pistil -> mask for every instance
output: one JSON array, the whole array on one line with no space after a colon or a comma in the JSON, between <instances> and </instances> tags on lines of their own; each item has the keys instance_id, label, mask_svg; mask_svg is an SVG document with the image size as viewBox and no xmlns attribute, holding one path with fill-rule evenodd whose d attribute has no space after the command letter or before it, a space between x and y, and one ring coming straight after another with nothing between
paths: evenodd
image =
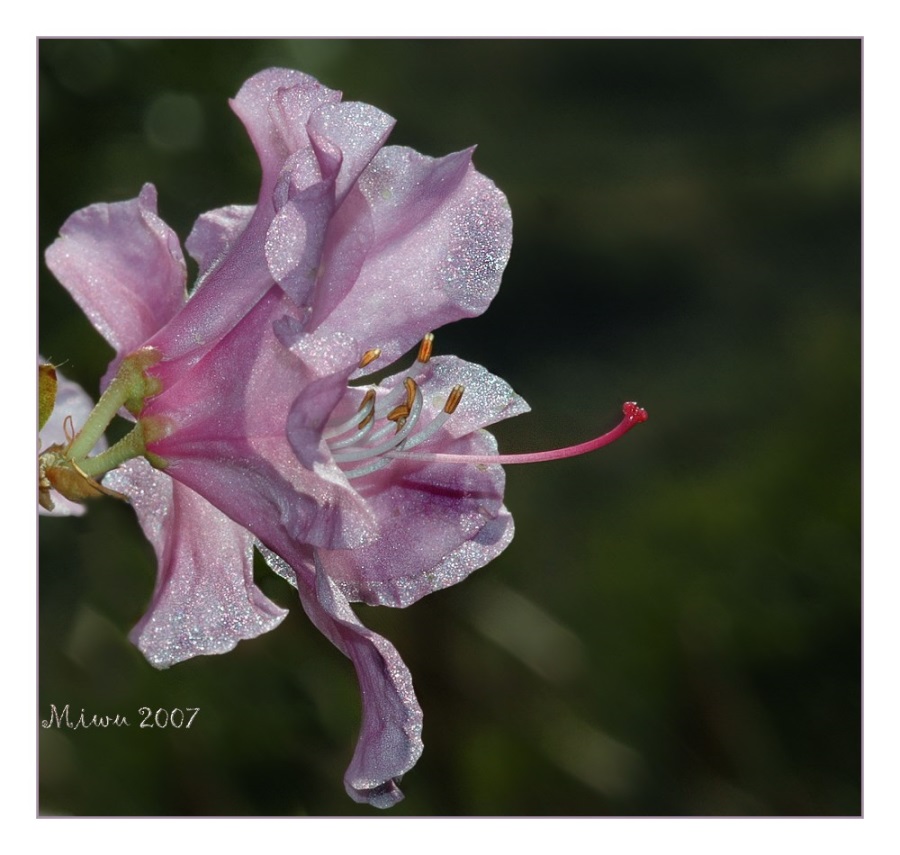
<instances>
[{"instance_id":1,"label":"pistil","mask_svg":"<svg viewBox=\"0 0 900 855\"><path fill-rule=\"evenodd\" d=\"M531 453L486 455L475 455L440 453L410 452L400 449L390 452L390 456L395 459L416 460L430 462L475 464L480 465L533 463L563 459L588 453L610 444L623 436L635 426L647 420L648 415L645 409L633 402L626 402L623 406L623 419L616 427L604 434L586 442L564 448Z\"/></svg>"}]
</instances>

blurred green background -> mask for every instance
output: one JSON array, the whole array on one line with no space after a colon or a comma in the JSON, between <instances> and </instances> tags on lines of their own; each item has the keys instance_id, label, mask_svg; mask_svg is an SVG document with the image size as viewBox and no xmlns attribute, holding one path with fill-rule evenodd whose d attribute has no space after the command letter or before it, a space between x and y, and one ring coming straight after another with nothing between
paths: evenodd
<instances>
[{"instance_id":1,"label":"blurred green background","mask_svg":"<svg viewBox=\"0 0 900 855\"><path fill-rule=\"evenodd\" d=\"M87 204L134 197L145 180L157 185L162 217L184 238L197 214L224 204L255 201L259 166L227 100L248 76L270 64L299 68L399 119L391 140L437 156L478 142L475 164L507 193L514 213L514 247L501 292L485 316L438 331L436 349L481 362L513 384L535 411L496 429L503 450L522 451L578 443L616 424L622 400L635 398L650 410L650 422L609 449L588 457L508 470L507 501L519 528L511 548L467 581L404 610L359 608L360 617L396 643L413 674L425 718L425 754L402 784L407 797L391 815L844 815L860 813L860 172L861 46L859 40L611 41L139 41L40 41L40 249L47 247L70 212ZM128 715L133 727L117 730L39 730L41 812L80 815L372 815L344 795L341 779L355 740L360 700L351 665L311 626L285 583L260 570L262 589L292 613L279 628L224 655L155 671L126 640L153 590L154 561L129 508L108 500L79 519L42 519L40 527L40 719L67 703L76 712ZM111 352L40 262L40 350L94 394ZM201 708L191 730L136 728L139 706Z\"/></svg>"}]
</instances>

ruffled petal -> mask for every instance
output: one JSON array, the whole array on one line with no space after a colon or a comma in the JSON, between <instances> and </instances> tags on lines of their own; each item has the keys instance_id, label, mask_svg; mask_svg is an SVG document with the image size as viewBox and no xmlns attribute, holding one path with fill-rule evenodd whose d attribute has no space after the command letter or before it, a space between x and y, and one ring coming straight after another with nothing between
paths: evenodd
<instances>
[{"instance_id":1,"label":"ruffled petal","mask_svg":"<svg viewBox=\"0 0 900 855\"><path fill-rule=\"evenodd\" d=\"M322 270L320 264L331 220L337 207L382 145L393 126L393 119L374 107L357 103L329 103L316 110L310 117L307 129L309 137L308 144L292 154L285 163L275 188L274 199L276 214L266 236L266 255L273 277L297 305L305 304Z\"/></svg>"},{"instance_id":2,"label":"ruffled petal","mask_svg":"<svg viewBox=\"0 0 900 855\"><path fill-rule=\"evenodd\" d=\"M253 582L253 536L213 507L199 495L139 459L128 462L105 477L103 484L130 497L140 524L158 557L157 580L150 608L129 636L154 666L164 668L197 655L223 653L233 649L239 641L256 637L278 626L287 612L268 600Z\"/></svg>"},{"instance_id":3,"label":"ruffled petal","mask_svg":"<svg viewBox=\"0 0 900 855\"><path fill-rule=\"evenodd\" d=\"M334 179L337 170L335 166L327 175L319 173L318 163L309 150L299 152L288 162L293 171L285 171L276 189L276 213L266 234L265 248L266 260L272 277L298 306L304 306L315 284L328 224L334 209Z\"/></svg>"},{"instance_id":4,"label":"ruffled petal","mask_svg":"<svg viewBox=\"0 0 900 855\"><path fill-rule=\"evenodd\" d=\"M353 206L353 214L340 224L344 234L330 234L323 260L309 330L342 330L382 350L386 361L400 356L427 332L457 319L482 313L496 294L511 246L511 216L506 198L491 181L473 169L470 150L433 160L401 146L381 149L364 172L344 204ZM349 266L335 254L346 244L356 247L353 266Z\"/></svg>"},{"instance_id":5,"label":"ruffled petal","mask_svg":"<svg viewBox=\"0 0 900 855\"><path fill-rule=\"evenodd\" d=\"M340 156L340 169L336 179L335 204L339 205L382 146L396 123L393 117L370 105L358 102L329 103L320 108L311 116L308 131L311 141L321 150L327 148L335 150Z\"/></svg>"},{"instance_id":6,"label":"ruffled petal","mask_svg":"<svg viewBox=\"0 0 900 855\"><path fill-rule=\"evenodd\" d=\"M60 229L60 236L46 251L46 260L49 268L69 292L101 334L121 356L140 346L182 308L185 299L186 267L176 234L157 216L155 187L146 183L137 198L126 202L92 205L73 214Z\"/></svg>"},{"instance_id":7,"label":"ruffled petal","mask_svg":"<svg viewBox=\"0 0 900 855\"><path fill-rule=\"evenodd\" d=\"M355 752L344 778L345 788L355 801L383 809L391 807L404 797L397 784L401 776L412 768L422 753L422 712L415 695L410 674L395 647L382 637L368 629L358 620L346 598L331 579L317 556L309 551L294 551L290 565L268 550L262 549L265 559L281 576L293 575L305 611L320 631L353 662L359 680L362 700L362 722Z\"/></svg>"}]
</instances>

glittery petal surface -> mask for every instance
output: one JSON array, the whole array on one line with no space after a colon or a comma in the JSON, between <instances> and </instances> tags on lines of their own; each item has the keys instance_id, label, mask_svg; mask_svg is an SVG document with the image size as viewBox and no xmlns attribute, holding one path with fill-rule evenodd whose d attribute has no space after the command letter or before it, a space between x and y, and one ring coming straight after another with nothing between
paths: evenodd
<instances>
[{"instance_id":1,"label":"glittery petal surface","mask_svg":"<svg viewBox=\"0 0 900 855\"><path fill-rule=\"evenodd\" d=\"M381 348L387 361L399 356L426 333L456 319L484 312L497 290L511 247L511 215L504 195L471 165L471 151L464 151L435 160L403 147L383 147L359 178L356 216L340 224L350 234L359 228L366 247L353 280L327 275L333 263L327 250L309 329L342 330ZM326 249L342 245L334 238Z\"/></svg>"},{"instance_id":2,"label":"glittery petal surface","mask_svg":"<svg viewBox=\"0 0 900 855\"><path fill-rule=\"evenodd\" d=\"M443 429L450 437L460 437L480 428L529 412L530 408L523 398L516 393L508 383L482 366L451 355L440 355L433 358L413 376L425 395L426 412L437 413L442 409L450 391L456 385L462 385L465 391L459 404ZM403 382L405 374L397 374L381 383L386 388L391 388ZM427 447L434 448L434 441Z\"/></svg>"},{"instance_id":3,"label":"glittery petal surface","mask_svg":"<svg viewBox=\"0 0 900 855\"><path fill-rule=\"evenodd\" d=\"M164 668L197 655L228 652L241 640L253 638L277 626L287 612L268 600L253 583L253 537L195 493L140 460L130 461L104 478L104 485L129 496L141 526L159 558L157 582L149 610L130 634L133 641L155 667Z\"/></svg>"},{"instance_id":4,"label":"glittery petal surface","mask_svg":"<svg viewBox=\"0 0 900 855\"><path fill-rule=\"evenodd\" d=\"M317 628L353 662L360 684L362 700L362 723L354 755L344 777L345 788L354 801L388 809L403 798L397 782L416 762L422 752L422 713L414 692L411 675L393 645L361 624L342 593L330 578L325 567L308 551L296 551L290 566L268 550L263 550L264 557L281 576L293 573L304 609Z\"/></svg>"},{"instance_id":5,"label":"glittery petal surface","mask_svg":"<svg viewBox=\"0 0 900 855\"><path fill-rule=\"evenodd\" d=\"M391 606L404 607L432 592L455 584L502 552L513 537L512 519L502 503L505 480L503 467L397 461L389 467L354 481L361 494L367 498L379 524L377 540L356 550L322 550L322 559L328 571L350 599ZM496 454L496 443L491 435L483 431L440 443L440 451L468 454Z\"/></svg>"},{"instance_id":6,"label":"glittery petal surface","mask_svg":"<svg viewBox=\"0 0 900 855\"><path fill-rule=\"evenodd\" d=\"M341 160L340 171L336 181L335 196L336 206L341 203L349 190L385 142L396 122L392 117L371 105L357 102L327 104L311 115L308 130L311 140L319 147L329 146L339 152Z\"/></svg>"}]
</instances>

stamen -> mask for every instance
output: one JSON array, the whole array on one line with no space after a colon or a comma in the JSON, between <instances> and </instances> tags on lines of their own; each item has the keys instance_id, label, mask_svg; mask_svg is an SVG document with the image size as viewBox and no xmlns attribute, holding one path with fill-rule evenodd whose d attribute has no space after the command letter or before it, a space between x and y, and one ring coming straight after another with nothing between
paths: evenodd
<instances>
[{"instance_id":1,"label":"stamen","mask_svg":"<svg viewBox=\"0 0 900 855\"><path fill-rule=\"evenodd\" d=\"M351 447L362 441L369 434L374 423L374 417L372 412L370 411L364 420L358 426L357 430L342 440L336 441L327 440L330 448L333 452L345 448Z\"/></svg>"},{"instance_id":2,"label":"stamen","mask_svg":"<svg viewBox=\"0 0 900 855\"><path fill-rule=\"evenodd\" d=\"M417 357L417 362L424 364L430 360L432 353L434 337L433 333L428 332L424 337L420 345Z\"/></svg>"},{"instance_id":3,"label":"stamen","mask_svg":"<svg viewBox=\"0 0 900 855\"><path fill-rule=\"evenodd\" d=\"M453 414L457 408L462 398L464 391L464 386L460 385L455 385L452 389L444 406L443 411L449 415Z\"/></svg>"},{"instance_id":4,"label":"stamen","mask_svg":"<svg viewBox=\"0 0 900 855\"><path fill-rule=\"evenodd\" d=\"M417 393L417 384L412 378L408 377L403 381L407 392L406 405L407 409L411 409Z\"/></svg>"},{"instance_id":5,"label":"stamen","mask_svg":"<svg viewBox=\"0 0 900 855\"><path fill-rule=\"evenodd\" d=\"M378 359L381 354L381 349L376 347L366 351L361 358L358 367L361 369L366 367L377 359Z\"/></svg>"},{"instance_id":6,"label":"stamen","mask_svg":"<svg viewBox=\"0 0 900 855\"><path fill-rule=\"evenodd\" d=\"M410 413L410 409L405 404L401 404L393 409L386 417L390 421L397 423L398 429L403 425Z\"/></svg>"},{"instance_id":7,"label":"stamen","mask_svg":"<svg viewBox=\"0 0 900 855\"><path fill-rule=\"evenodd\" d=\"M386 416L387 419L396 423L399 429L409 416L418 392L418 387L415 381L408 376L404 381L404 385L406 389L406 401L393 409Z\"/></svg>"},{"instance_id":8,"label":"stamen","mask_svg":"<svg viewBox=\"0 0 900 855\"><path fill-rule=\"evenodd\" d=\"M517 454L475 455L440 453L408 452L404 449L398 449L390 452L390 456L397 459L420 460L427 462L479 464L508 464L531 463L562 459L587 453L608 445L621 437L636 425L647 420L648 416L646 410L633 402L628 402L623 405L623 419L615 428L599 437L583 443L565 448L533 453ZM407 445L413 444L412 440Z\"/></svg>"},{"instance_id":9,"label":"stamen","mask_svg":"<svg viewBox=\"0 0 900 855\"><path fill-rule=\"evenodd\" d=\"M371 421L374 413L374 404L376 393L374 389L368 389L365 394L358 408L357 413L338 425L325 431L324 438L327 440L338 437L342 435L352 428L357 427L361 429L369 422Z\"/></svg>"},{"instance_id":10,"label":"stamen","mask_svg":"<svg viewBox=\"0 0 900 855\"><path fill-rule=\"evenodd\" d=\"M357 425L360 431L366 428L374 421L375 415L375 408L374 403L376 399L376 393L374 389L369 389L365 394L358 411L358 414L364 414L361 421Z\"/></svg>"},{"instance_id":11,"label":"stamen","mask_svg":"<svg viewBox=\"0 0 900 855\"><path fill-rule=\"evenodd\" d=\"M338 463L361 461L384 455L396 448L407 438L415 426L422 409L423 399L421 393L417 387L416 395L412 408L407 415L403 423L393 436L382 442L383 437L393 429L393 425L387 425L375 433L371 439L376 445L339 451L333 454L334 461Z\"/></svg>"},{"instance_id":12,"label":"stamen","mask_svg":"<svg viewBox=\"0 0 900 855\"><path fill-rule=\"evenodd\" d=\"M462 397L465 386L457 385L452 388L444 407L424 428L405 442L402 449L397 450L401 453L426 441L436 434L441 427L445 424L456 409Z\"/></svg>"}]
</instances>

